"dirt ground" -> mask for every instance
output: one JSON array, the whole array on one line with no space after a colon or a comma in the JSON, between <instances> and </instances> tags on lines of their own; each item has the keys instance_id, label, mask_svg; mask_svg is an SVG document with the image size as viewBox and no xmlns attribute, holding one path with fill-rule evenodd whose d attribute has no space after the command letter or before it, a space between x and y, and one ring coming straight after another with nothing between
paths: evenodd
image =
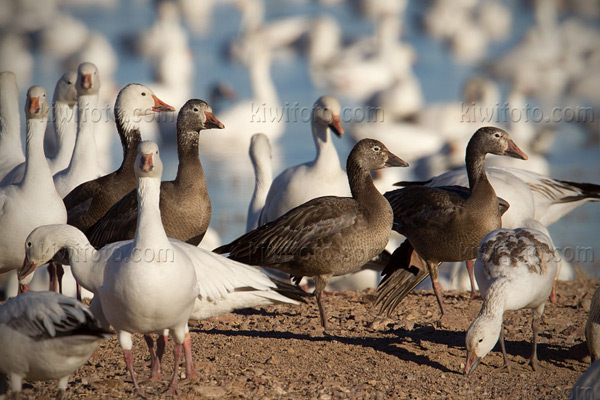
<instances>
[{"instance_id":1,"label":"dirt ground","mask_svg":"<svg viewBox=\"0 0 600 400\"><path fill-rule=\"evenodd\" d=\"M507 351L514 370L510 373L497 369L503 363L499 345L485 358L471 377L462 374L465 358L465 331L479 311L481 300L468 301L467 293L445 292L449 328L435 329L432 324L438 317L437 303L432 291L419 291L408 296L391 319L376 319L377 311L373 306L375 290L336 293L325 297L325 307L328 312L331 331L325 336L320 326L317 309L313 300L302 306L280 305L248 310L190 324L195 365L200 377L194 382L180 385L180 398L185 399L440 399L566 399L573 384L590 363L584 339L584 327L593 291L600 283L596 281L559 283L558 304L547 304L538 345L538 354L543 370L534 373L525 363L531 352L531 320L529 311L507 312L505 318ZM91 359L71 377L66 395L70 398L132 398L133 386L126 369L117 340L114 336L98 348ZM157 382L150 382L149 356L143 341L138 334L134 343L134 366L143 388L151 398L162 398L172 372L171 341L163 362L163 378ZM55 395L56 383L29 382L24 385L23 398L49 398Z\"/></svg>"}]
</instances>

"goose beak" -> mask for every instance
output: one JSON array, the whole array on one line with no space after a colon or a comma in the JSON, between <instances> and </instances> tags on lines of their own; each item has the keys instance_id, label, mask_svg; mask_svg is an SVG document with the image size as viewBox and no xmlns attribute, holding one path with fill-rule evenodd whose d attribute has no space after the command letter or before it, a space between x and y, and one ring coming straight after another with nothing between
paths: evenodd
<instances>
[{"instance_id":1,"label":"goose beak","mask_svg":"<svg viewBox=\"0 0 600 400\"><path fill-rule=\"evenodd\" d=\"M216 118L212 112L208 111L205 112L206 117L205 126L207 128L223 129L224 125Z\"/></svg>"},{"instance_id":2,"label":"goose beak","mask_svg":"<svg viewBox=\"0 0 600 400\"><path fill-rule=\"evenodd\" d=\"M153 171L154 167L153 160L153 153L141 153L140 156L141 160L140 165L140 167L142 171L147 173Z\"/></svg>"},{"instance_id":3,"label":"goose beak","mask_svg":"<svg viewBox=\"0 0 600 400\"><path fill-rule=\"evenodd\" d=\"M152 97L155 103L153 107L152 106L152 111L157 112L164 112L175 111L175 108L165 103L153 94Z\"/></svg>"},{"instance_id":4,"label":"goose beak","mask_svg":"<svg viewBox=\"0 0 600 400\"><path fill-rule=\"evenodd\" d=\"M39 113L40 109L40 98L38 97L30 97L30 101L29 112L31 114L35 114Z\"/></svg>"},{"instance_id":5,"label":"goose beak","mask_svg":"<svg viewBox=\"0 0 600 400\"><path fill-rule=\"evenodd\" d=\"M27 257L28 256L25 256L23 264L19 270L18 273L18 278L20 282L22 280L29 275L34 272L37 267L38 266L34 263L30 262Z\"/></svg>"},{"instance_id":6,"label":"goose beak","mask_svg":"<svg viewBox=\"0 0 600 400\"><path fill-rule=\"evenodd\" d=\"M528 159L528 156L516 145L512 139L508 139L508 147L504 154L505 156L509 156L515 158L526 160Z\"/></svg>"},{"instance_id":7,"label":"goose beak","mask_svg":"<svg viewBox=\"0 0 600 400\"><path fill-rule=\"evenodd\" d=\"M92 74L81 74L81 85L83 89L90 89L92 86Z\"/></svg>"},{"instance_id":8,"label":"goose beak","mask_svg":"<svg viewBox=\"0 0 600 400\"><path fill-rule=\"evenodd\" d=\"M473 352L467 352L467 359L464 370L464 374L466 375L470 375L476 368L479 364L481 360L481 358L477 357L475 353Z\"/></svg>"},{"instance_id":9,"label":"goose beak","mask_svg":"<svg viewBox=\"0 0 600 400\"><path fill-rule=\"evenodd\" d=\"M329 125L329 126L336 135L340 138L341 138L344 133L344 130L341 124L340 117L339 115L334 115L332 121Z\"/></svg>"},{"instance_id":10,"label":"goose beak","mask_svg":"<svg viewBox=\"0 0 600 400\"><path fill-rule=\"evenodd\" d=\"M392 153L388 151L386 153L387 155L387 159L385 163L385 167L407 167L410 165L409 164L397 156Z\"/></svg>"}]
</instances>

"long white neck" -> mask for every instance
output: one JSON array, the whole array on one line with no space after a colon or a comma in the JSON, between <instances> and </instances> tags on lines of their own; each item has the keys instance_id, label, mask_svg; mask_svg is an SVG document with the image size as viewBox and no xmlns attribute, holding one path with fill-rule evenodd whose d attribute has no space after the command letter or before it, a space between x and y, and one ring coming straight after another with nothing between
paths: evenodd
<instances>
[{"instance_id":1,"label":"long white neck","mask_svg":"<svg viewBox=\"0 0 600 400\"><path fill-rule=\"evenodd\" d=\"M53 158L49 160L51 171L54 174L68 167L72 157L76 140L77 128L77 121L75 116L76 106L72 106L60 101L55 101L53 112L54 118L53 123L57 138L57 151Z\"/></svg>"},{"instance_id":2,"label":"long white neck","mask_svg":"<svg viewBox=\"0 0 600 400\"><path fill-rule=\"evenodd\" d=\"M172 248L167 237L162 223L160 209L160 178L152 177L142 177L138 179L137 197L138 195L138 214L136 231L134 239L134 247L141 249L150 249L163 250Z\"/></svg>"},{"instance_id":3,"label":"long white neck","mask_svg":"<svg viewBox=\"0 0 600 400\"><path fill-rule=\"evenodd\" d=\"M273 179L272 174L272 169L269 157L266 155L262 157L253 157L253 163L255 174L255 183L253 195L249 206L247 222L247 232L257 227L259 216L265 204L268 193Z\"/></svg>"},{"instance_id":4,"label":"long white neck","mask_svg":"<svg viewBox=\"0 0 600 400\"><path fill-rule=\"evenodd\" d=\"M54 190L54 185L52 179L52 175L44 153L43 143L47 122L47 118L33 118L27 120L26 152L25 171L23 180L20 186L25 190L31 189L42 190Z\"/></svg>"},{"instance_id":5,"label":"long white neck","mask_svg":"<svg viewBox=\"0 0 600 400\"><path fill-rule=\"evenodd\" d=\"M14 151L20 151L21 156L23 153L20 128L20 116L17 92L13 93L9 89L4 93L0 93L0 148L14 147Z\"/></svg>"},{"instance_id":6,"label":"long white neck","mask_svg":"<svg viewBox=\"0 0 600 400\"><path fill-rule=\"evenodd\" d=\"M77 136L70 164L69 169L91 169L98 171L97 149L95 139L95 122L94 118L100 118L101 114L97 108L98 96L96 93L91 95L82 95L78 96L78 127Z\"/></svg>"},{"instance_id":7,"label":"long white neck","mask_svg":"<svg viewBox=\"0 0 600 400\"><path fill-rule=\"evenodd\" d=\"M391 14L387 14L380 17L377 22L375 32L377 47L379 55L384 56L390 53L397 47L399 39L401 28L400 18L398 16Z\"/></svg>"},{"instance_id":8,"label":"long white neck","mask_svg":"<svg viewBox=\"0 0 600 400\"><path fill-rule=\"evenodd\" d=\"M102 285L104 278L104 267L107 260L102 260L100 254L90 243L86 236L78 229L70 225L54 225L50 234L56 247L55 250L66 248L69 254L70 265L74 277L78 283L86 289L96 294L98 289Z\"/></svg>"},{"instance_id":9,"label":"long white neck","mask_svg":"<svg viewBox=\"0 0 600 400\"><path fill-rule=\"evenodd\" d=\"M329 127L313 122L312 125L313 138L317 149L315 160L314 162L316 166L322 167L328 169L335 169L333 168L341 169L339 158L332 140Z\"/></svg>"},{"instance_id":10,"label":"long white neck","mask_svg":"<svg viewBox=\"0 0 600 400\"><path fill-rule=\"evenodd\" d=\"M479 315L493 320L501 324L506 305L505 295L504 291L508 282L504 280L500 280L492 283L488 289L483 302L481 310Z\"/></svg>"},{"instance_id":11,"label":"long white neck","mask_svg":"<svg viewBox=\"0 0 600 400\"><path fill-rule=\"evenodd\" d=\"M250 80L254 98L261 106L263 102L271 106L277 105L279 102L277 92L273 81L270 72L271 61L268 52L257 51L257 54L252 55L249 67Z\"/></svg>"}]
</instances>

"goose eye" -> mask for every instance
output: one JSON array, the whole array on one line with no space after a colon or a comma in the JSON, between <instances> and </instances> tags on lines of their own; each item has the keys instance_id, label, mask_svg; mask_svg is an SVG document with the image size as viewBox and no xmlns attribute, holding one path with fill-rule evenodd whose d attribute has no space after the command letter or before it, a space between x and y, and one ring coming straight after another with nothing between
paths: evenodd
<instances>
[{"instance_id":1,"label":"goose eye","mask_svg":"<svg viewBox=\"0 0 600 400\"><path fill-rule=\"evenodd\" d=\"M66 82L70 85L74 83L73 82L69 80L69 81Z\"/></svg>"},{"instance_id":2,"label":"goose eye","mask_svg":"<svg viewBox=\"0 0 600 400\"><path fill-rule=\"evenodd\" d=\"M146 96L146 93L144 92L141 93L142 96Z\"/></svg>"},{"instance_id":3,"label":"goose eye","mask_svg":"<svg viewBox=\"0 0 600 400\"><path fill-rule=\"evenodd\" d=\"M480 338L478 342L481 343L483 340L483 338Z\"/></svg>"},{"instance_id":4,"label":"goose eye","mask_svg":"<svg viewBox=\"0 0 600 400\"><path fill-rule=\"evenodd\" d=\"M378 152L382 150L381 149L379 146L375 146L372 148L374 152Z\"/></svg>"},{"instance_id":5,"label":"goose eye","mask_svg":"<svg viewBox=\"0 0 600 400\"><path fill-rule=\"evenodd\" d=\"M500 138L501 135L499 133L495 133L494 136L494 137L499 138Z\"/></svg>"},{"instance_id":6,"label":"goose eye","mask_svg":"<svg viewBox=\"0 0 600 400\"><path fill-rule=\"evenodd\" d=\"M159 151L157 149L156 154L159 154Z\"/></svg>"},{"instance_id":7,"label":"goose eye","mask_svg":"<svg viewBox=\"0 0 600 400\"><path fill-rule=\"evenodd\" d=\"M27 245L27 247L31 247L32 243L30 242L28 242Z\"/></svg>"},{"instance_id":8,"label":"goose eye","mask_svg":"<svg viewBox=\"0 0 600 400\"><path fill-rule=\"evenodd\" d=\"M198 108L194 108L193 110L194 112L198 112L199 111Z\"/></svg>"}]
</instances>

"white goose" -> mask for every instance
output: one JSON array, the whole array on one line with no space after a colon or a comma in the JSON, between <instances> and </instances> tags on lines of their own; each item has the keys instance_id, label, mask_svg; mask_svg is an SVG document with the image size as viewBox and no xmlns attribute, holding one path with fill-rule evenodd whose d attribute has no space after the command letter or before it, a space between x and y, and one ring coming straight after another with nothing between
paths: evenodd
<instances>
[{"instance_id":1,"label":"white goose","mask_svg":"<svg viewBox=\"0 0 600 400\"><path fill-rule=\"evenodd\" d=\"M54 116L53 121L54 129L57 139L57 151L55 155L47 158L51 173L54 174L68 167L72 155L76 137L77 124L75 115L77 102L77 92L75 88L76 74L74 71L67 71L59 80L56 85L53 97L53 110ZM23 162L8 173L2 180L1 185L13 184L19 182L23 179L25 172L25 162Z\"/></svg>"},{"instance_id":2,"label":"white goose","mask_svg":"<svg viewBox=\"0 0 600 400\"><path fill-rule=\"evenodd\" d=\"M160 267L170 269L172 263L178 273L169 270L168 279L163 276L160 287L151 293L163 293L171 301L177 301L173 293L186 297L188 291L194 295L191 309L174 314L195 319L202 319L226 313L236 309L278 303L298 304L296 300L279 293L289 293L293 297L297 296L288 287L272 280L258 269L233 261L211 252L173 239L167 239L162 228L158 206L161 165L154 142L142 142L139 153L152 151L153 172L140 172L151 156L139 156L136 162L136 173L140 174L138 223L135 239L110 244L96 251L81 231L69 225L52 225L40 227L32 232L27 240L26 262L19 273L19 278L24 279L52 256L46 249L66 248L69 253L72 271L77 281L85 288L97 295L90 306L94 313L106 326L109 322L118 330L139 320L134 307L148 315L148 306L168 308L162 297L155 297L156 303L149 302L149 298L133 296L128 298L129 304L116 304L127 289L122 284L132 278L136 280L131 286L137 290L144 279L133 273L144 267L143 277L148 274L148 265L143 261L133 268L125 268L125 260L133 255L143 256L147 254L164 257ZM184 334L187 376L194 374L191 358L191 338ZM139 327L134 331L147 333L156 332L170 327L156 328L155 322L145 321L147 325L143 330ZM193 266L196 278L177 283L187 272L187 265ZM153 378L158 376L160 361L153 356ZM126 333L123 337L124 348L131 346ZM109 288L115 288L115 298L110 298ZM165 285L166 280L180 286L170 288L171 284ZM163 271L158 269L152 276L156 276ZM197 286L200 293L193 293ZM126 360L132 356L129 350ZM155 176L141 177L145 174ZM125 273L131 270L131 276Z\"/></svg>"},{"instance_id":3,"label":"white goose","mask_svg":"<svg viewBox=\"0 0 600 400\"><path fill-rule=\"evenodd\" d=\"M54 186L43 148L43 140L49 112L45 89L40 86L33 86L28 91L25 109L27 126L26 149L27 154L25 175L23 180L18 184L0 187L0 232L4 232L0 237L0 274L20 267L24 256L23 244L28 234L35 228L41 225L55 223L65 223L67 219L66 209Z\"/></svg>"},{"instance_id":4,"label":"white goose","mask_svg":"<svg viewBox=\"0 0 600 400\"><path fill-rule=\"evenodd\" d=\"M69 376L89 359L99 343L110 335L106 330L102 329L87 307L76 300L53 292L28 292L12 298L0 307L0 374L6 374L10 379L10 387L16 399L21 391L23 379L38 380L58 379L58 398L63 398L66 390Z\"/></svg>"},{"instance_id":5,"label":"white goose","mask_svg":"<svg viewBox=\"0 0 600 400\"><path fill-rule=\"evenodd\" d=\"M255 184L253 193L248 210L246 231L248 232L258 227L258 221L266 200L270 186L273 180L272 175L272 168L270 162L272 155L271 146L268 137L260 132L252 136L250 144L249 153L253 165L255 176Z\"/></svg>"},{"instance_id":6,"label":"white goose","mask_svg":"<svg viewBox=\"0 0 600 400\"><path fill-rule=\"evenodd\" d=\"M64 198L73 188L84 182L100 177L101 173L99 169L97 150L94 136L95 124L94 116L98 117L98 95L100 87L100 82L98 70L94 64L86 62L79 65L76 84L78 108L78 121L77 136L73 151L71 160L67 168L54 175L54 182L59 195Z\"/></svg>"},{"instance_id":7,"label":"white goose","mask_svg":"<svg viewBox=\"0 0 600 400\"><path fill-rule=\"evenodd\" d=\"M540 320L544 310L545 303L552 289L557 267L553 244L544 225L534 224L537 229L521 228L513 230L501 229L493 231L482 240L475 265L475 273L484 300L479 314L468 329L466 337L467 357L464 371L466 375L473 372L483 357L492 350L499 338L500 339L504 360L504 366L510 370L505 350L502 325L504 312L526 308L532 309L533 350L529 362L534 370L538 368L537 347L537 338Z\"/></svg>"},{"instance_id":8,"label":"white goose","mask_svg":"<svg viewBox=\"0 0 600 400\"><path fill-rule=\"evenodd\" d=\"M15 74L11 72L1 72L0 75L0 180L15 167L25 160L21 139L20 124L20 116L18 102L18 91Z\"/></svg>"},{"instance_id":9,"label":"white goose","mask_svg":"<svg viewBox=\"0 0 600 400\"><path fill-rule=\"evenodd\" d=\"M259 225L274 220L293 208L313 198L329 195L348 197L350 193L347 176L341 167L338 155L331 138L330 129L340 138L344 132L340 120L341 107L337 99L330 96L322 96L315 102L312 113L311 126L317 152L314 160L287 169L277 176L271 185L262 211L259 218Z\"/></svg>"}]
</instances>

